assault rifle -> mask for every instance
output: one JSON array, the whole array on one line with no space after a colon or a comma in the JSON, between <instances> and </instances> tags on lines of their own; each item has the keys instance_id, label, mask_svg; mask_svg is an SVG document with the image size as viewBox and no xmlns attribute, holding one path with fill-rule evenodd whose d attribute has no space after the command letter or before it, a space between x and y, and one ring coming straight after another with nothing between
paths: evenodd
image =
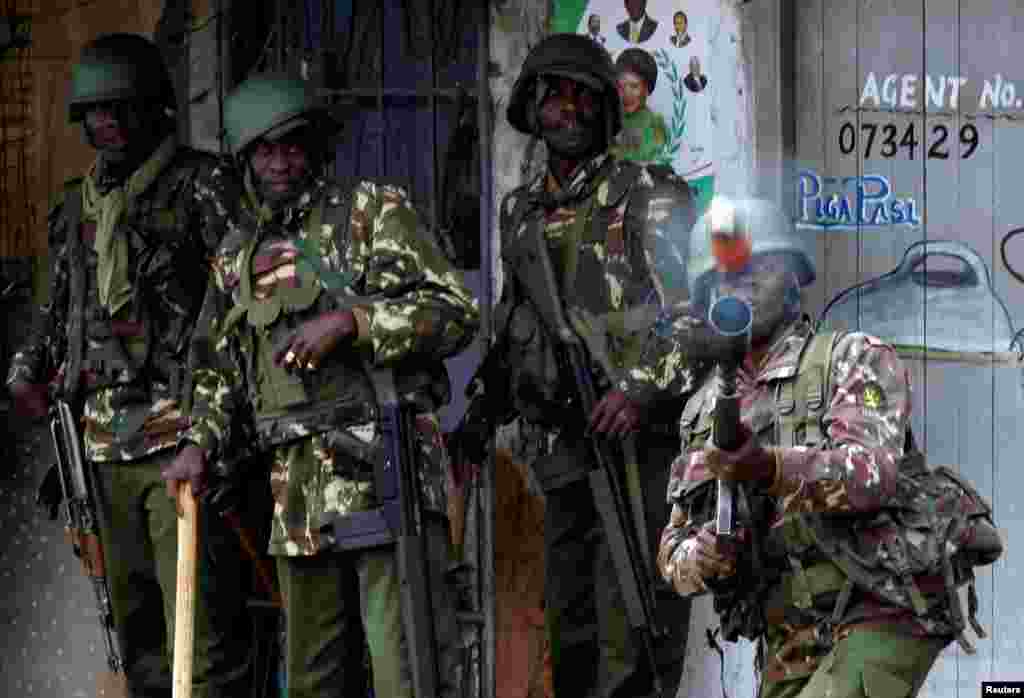
<instances>
[{"instance_id":1,"label":"assault rifle","mask_svg":"<svg viewBox=\"0 0 1024 698\"><path fill-rule=\"evenodd\" d=\"M393 368L373 366L367 362L365 369L374 386L384 449L382 456L355 437L340 433L339 438L363 460L374 463L377 500L382 504L375 509L324 518L320 526L333 536L335 549L346 551L388 545L396 546L404 628L406 632L415 695L424 698L436 698L439 694L440 678L427 551L427 539L416 472L419 449L417 443L414 406L402 404L396 388ZM425 281L422 274L403 284L370 296L340 297L339 306L346 307L370 300L396 297L421 285Z\"/></svg>"},{"instance_id":2,"label":"assault rifle","mask_svg":"<svg viewBox=\"0 0 1024 698\"><path fill-rule=\"evenodd\" d=\"M105 642L109 675L99 677L102 685L113 695L128 695L123 663L113 635L114 626L110 592L105 573L104 554L100 536L100 518L102 510L97 499L97 487L82 453L80 437L72 409L67 401L58 398L50 409L50 429L56 456L57 473L65 507L65 531L93 587ZM112 692L121 687L123 692Z\"/></svg>"},{"instance_id":3,"label":"assault rifle","mask_svg":"<svg viewBox=\"0 0 1024 698\"><path fill-rule=\"evenodd\" d=\"M663 692L655 653L655 641L666 634L656 621L652 579L632 516L622 473L625 464L624 453L618 444L590 433L585 440L593 467L589 474L589 482L597 509L609 538L610 549L623 595L629 624L639 646L648 659L657 695ZM592 355L585 340L570 324L553 271L543 231L539 229L520 237L508 250L516 274L553 344L559 361L569 376L571 403L578 408L585 421L599 403L598 384L592 369L598 358Z\"/></svg>"}]
</instances>

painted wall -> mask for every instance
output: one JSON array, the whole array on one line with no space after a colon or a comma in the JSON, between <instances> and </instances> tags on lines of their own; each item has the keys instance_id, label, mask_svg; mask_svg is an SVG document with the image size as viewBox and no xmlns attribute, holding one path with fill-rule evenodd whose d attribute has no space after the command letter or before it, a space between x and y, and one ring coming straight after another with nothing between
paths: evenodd
<instances>
[{"instance_id":1,"label":"painted wall","mask_svg":"<svg viewBox=\"0 0 1024 698\"><path fill-rule=\"evenodd\" d=\"M964 3L956 0L920 0L896 5L865 0L797 0L792 7L792 43L775 48L783 64L790 60L792 81L777 73L772 86L756 80L756 92L792 90L792 101L770 117L796 126L776 169L790 172L788 204L802 234L816 238L818 281L806 291L809 309L816 318L830 300L855 284L867 283L864 293L850 294L827 314L833 325L858 327L905 346L904 356L914 386L914 430L932 465L952 465L989 498L1008 547L1000 562L978 571L979 619L990 637L970 636L978 651L971 656L954 643L942 653L920 694L932 698L964 698L981 694L983 681L1023 681L1024 613L1015 579L1024 559L1015 542L1024 532L1024 523L1017 500L1020 489L1019 455L1024 437L1024 394L1021 368L1008 342L1024 323L1024 285L1010 275L999 250L1006 233L1024 224L1024 203L1014 185L1024 147L1022 47L1014 40L1024 25L1024 12L1015 0ZM718 655L703 643L704 629L718 623L705 598L694 603L690 653L680 696L721 696ZM725 686L729 698L756 695L750 645L725 645ZM1024 242L1018 236L1006 245L1009 264L1024 268ZM749 5L759 14L775 2L755 0ZM922 346L932 350L927 359L918 358ZM894 270L884 283L870 283Z\"/></svg>"}]
</instances>

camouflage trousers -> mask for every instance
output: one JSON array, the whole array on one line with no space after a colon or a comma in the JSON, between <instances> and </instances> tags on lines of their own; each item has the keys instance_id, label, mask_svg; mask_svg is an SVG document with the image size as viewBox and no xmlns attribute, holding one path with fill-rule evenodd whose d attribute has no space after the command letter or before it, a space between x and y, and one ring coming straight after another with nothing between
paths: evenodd
<instances>
[{"instance_id":1,"label":"camouflage trousers","mask_svg":"<svg viewBox=\"0 0 1024 698\"><path fill-rule=\"evenodd\" d=\"M364 639L369 651L375 698L414 698L402 612L397 561L393 548L386 547L352 552L325 552L308 556L277 557L277 570L285 605L287 694L289 698L361 698L367 695L364 659ZM449 557L448 525L441 517L427 516L426 524L432 605L441 673L440 695L449 698L458 695L459 658L458 632L453 595L443 579Z\"/></svg>"},{"instance_id":2,"label":"camouflage trousers","mask_svg":"<svg viewBox=\"0 0 1024 698\"><path fill-rule=\"evenodd\" d=\"M168 496L159 470L172 456L167 453L133 462L95 464L105 523L101 535L117 639L133 698L171 698L171 671L175 624L177 557L177 514L174 502ZM199 534L201 543L197 577L199 581L194 631L193 698L241 698L249 695L249 661L252 633L241 590L245 588L241 550L233 534L219 518L200 505Z\"/></svg>"},{"instance_id":3,"label":"camouflage trousers","mask_svg":"<svg viewBox=\"0 0 1024 698\"><path fill-rule=\"evenodd\" d=\"M820 662L812 674L790 680L762 683L760 698L912 698L917 695L936 659L950 640L946 638L923 638L881 630L864 628L854 630L838 642Z\"/></svg>"},{"instance_id":4,"label":"camouflage trousers","mask_svg":"<svg viewBox=\"0 0 1024 698\"><path fill-rule=\"evenodd\" d=\"M533 467L545 491L545 610L551 649L553 686L556 697L636 698L653 694L652 673L631 631L608 538L586 476L591 467L581 441L563 433L555 445L552 453L535 461ZM654 561L661 528L669 518L665 495L670 464L679 440L646 433L638 442L639 471L646 511L648 560ZM663 642L655 648L662 684L662 698L675 698L682 670L691 604L666 586L656 584L657 614L670 631ZM558 473L562 481L550 488L551 474ZM565 483L572 468L579 474L576 479ZM658 578L651 562L652 577Z\"/></svg>"}]
</instances>

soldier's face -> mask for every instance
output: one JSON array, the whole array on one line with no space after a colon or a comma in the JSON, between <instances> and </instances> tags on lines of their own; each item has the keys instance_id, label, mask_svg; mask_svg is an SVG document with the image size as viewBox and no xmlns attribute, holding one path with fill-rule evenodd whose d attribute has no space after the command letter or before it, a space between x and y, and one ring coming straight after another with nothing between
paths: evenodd
<instances>
[{"instance_id":1,"label":"soldier's face","mask_svg":"<svg viewBox=\"0 0 1024 698\"><path fill-rule=\"evenodd\" d=\"M691 73L696 76L700 74L700 63L698 58L695 56L691 58L689 65Z\"/></svg>"},{"instance_id":2,"label":"soldier's face","mask_svg":"<svg viewBox=\"0 0 1024 698\"><path fill-rule=\"evenodd\" d=\"M646 7L646 0L625 0L625 8L627 11L629 18L633 21L639 21L644 15Z\"/></svg>"},{"instance_id":3,"label":"soldier's face","mask_svg":"<svg viewBox=\"0 0 1024 698\"><path fill-rule=\"evenodd\" d=\"M550 149L564 157L581 157L588 154L596 145L599 131L600 99L598 93L589 87L570 79L553 77L548 79L551 87L540 106L538 118L544 140Z\"/></svg>"},{"instance_id":4,"label":"soldier's face","mask_svg":"<svg viewBox=\"0 0 1024 698\"><path fill-rule=\"evenodd\" d=\"M250 164L264 196L272 200L284 198L292 194L306 176L309 166L308 155L302 142L295 138L285 139L273 142L262 140L254 145L250 157Z\"/></svg>"},{"instance_id":5,"label":"soldier's face","mask_svg":"<svg viewBox=\"0 0 1024 698\"><path fill-rule=\"evenodd\" d=\"M647 81L631 71L624 71L619 76L617 80L618 90L622 101L623 109L626 113L633 113L643 108L646 104L646 100L648 96Z\"/></svg>"},{"instance_id":6,"label":"soldier's face","mask_svg":"<svg viewBox=\"0 0 1024 698\"><path fill-rule=\"evenodd\" d=\"M588 27L591 33L596 34L600 33L600 18L596 16L591 16L588 21Z\"/></svg>"},{"instance_id":7,"label":"soldier's face","mask_svg":"<svg viewBox=\"0 0 1024 698\"><path fill-rule=\"evenodd\" d=\"M753 312L752 335L754 340L765 339L773 335L787 314L786 302L788 289L795 284L798 292L799 287L788 256L784 254L767 254L753 257L743 271L729 274L720 274L712 294L712 302L717 298L730 295L745 301L750 305Z\"/></svg>"},{"instance_id":8,"label":"soldier's face","mask_svg":"<svg viewBox=\"0 0 1024 698\"><path fill-rule=\"evenodd\" d=\"M120 151L128 147L133 135L140 126L140 120L135 106L128 102L106 102L91 106L85 113L85 124L90 134L93 145L100 150Z\"/></svg>"}]
</instances>

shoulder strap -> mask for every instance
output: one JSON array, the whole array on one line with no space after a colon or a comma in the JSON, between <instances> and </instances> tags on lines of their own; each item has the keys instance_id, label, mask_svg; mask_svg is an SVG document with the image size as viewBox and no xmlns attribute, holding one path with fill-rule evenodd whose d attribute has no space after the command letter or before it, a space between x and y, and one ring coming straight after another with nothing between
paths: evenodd
<instances>
[{"instance_id":1,"label":"shoulder strap","mask_svg":"<svg viewBox=\"0 0 1024 698\"><path fill-rule=\"evenodd\" d=\"M66 224L66 239L69 274L69 295L67 345L63 391L66 399L73 402L77 396L84 353L84 337L86 274L85 260L82 253L81 227L82 209L82 196L81 185L77 183L67 189L64 205L64 213Z\"/></svg>"},{"instance_id":2,"label":"shoulder strap","mask_svg":"<svg viewBox=\"0 0 1024 698\"><path fill-rule=\"evenodd\" d=\"M350 223L353 199L352 192L357 183L348 179L340 180L335 192L340 199L336 205L330 203L326 194L320 207L323 211L323 222L333 226L335 243L340 255L344 256L350 244Z\"/></svg>"},{"instance_id":3,"label":"shoulder strap","mask_svg":"<svg viewBox=\"0 0 1024 698\"><path fill-rule=\"evenodd\" d=\"M831 358L837 332L814 334L804 348L796 374L789 378L781 380L777 390L777 406L779 411L778 434L778 444L783 447L819 444L824 438L821 427L821 418L824 413L830 392Z\"/></svg>"}]
</instances>

